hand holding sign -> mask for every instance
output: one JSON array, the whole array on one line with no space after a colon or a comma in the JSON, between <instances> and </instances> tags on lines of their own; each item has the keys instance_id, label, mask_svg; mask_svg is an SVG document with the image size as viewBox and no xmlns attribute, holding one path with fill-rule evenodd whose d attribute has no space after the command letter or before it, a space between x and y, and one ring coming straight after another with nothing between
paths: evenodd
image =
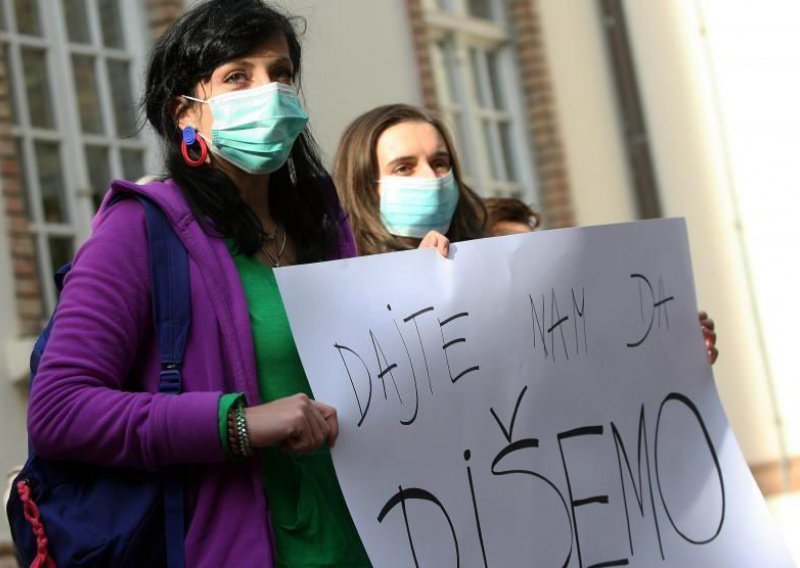
<instances>
[{"instance_id":1,"label":"hand holding sign","mask_svg":"<svg viewBox=\"0 0 800 568\"><path fill-rule=\"evenodd\" d=\"M333 407L313 400L301 393L256 406L248 407L245 411L247 426L251 443L255 447L260 448L278 445L289 451L301 453L315 452L325 441L333 448L338 432L338 422L336 412Z\"/></svg>"}]
</instances>

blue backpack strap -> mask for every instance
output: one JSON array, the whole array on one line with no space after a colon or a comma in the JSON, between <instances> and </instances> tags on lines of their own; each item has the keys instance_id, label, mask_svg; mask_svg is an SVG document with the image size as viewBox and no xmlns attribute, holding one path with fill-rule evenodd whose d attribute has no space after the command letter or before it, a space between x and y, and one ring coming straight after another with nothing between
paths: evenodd
<instances>
[{"instance_id":1,"label":"blue backpack strap","mask_svg":"<svg viewBox=\"0 0 800 568\"><path fill-rule=\"evenodd\" d=\"M140 198L146 213L149 247L149 258L152 281L153 318L156 327L160 358L163 370L160 375L159 392L176 394L181 392L181 379L180 368L183 362L187 339L191 322L191 313L188 257L183 245L168 222L160 208L145 198Z\"/></svg>"},{"instance_id":2,"label":"blue backpack strap","mask_svg":"<svg viewBox=\"0 0 800 568\"><path fill-rule=\"evenodd\" d=\"M191 320L191 306L188 255L183 245L159 207L145 197L137 197L145 209L149 247L149 260L151 275L153 314L162 369L159 380L159 392L178 395L181 391L181 371ZM183 481L178 470L172 469L164 471L165 523L168 568L185 568L184 550L184 512Z\"/></svg>"}]
</instances>

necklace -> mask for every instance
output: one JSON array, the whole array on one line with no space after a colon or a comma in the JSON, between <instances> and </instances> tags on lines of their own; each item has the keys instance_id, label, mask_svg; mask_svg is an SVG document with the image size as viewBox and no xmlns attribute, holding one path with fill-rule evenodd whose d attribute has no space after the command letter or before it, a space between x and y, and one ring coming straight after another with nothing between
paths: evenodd
<instances>
[{"instance_id":1,"label":"necklace","mask_svg":"<svg viewBox=\"0 0 800 568\"><path fill-rule=\"evenodd\" d=\"M277 226L272 236L265 239L267 242L262 246L261 251L264 257L268 262L271 265L276 268L280 266L280 259L285 250L287 239L287 234L285 230L282 231L282 237L281 243L275 256L270 253L267 248L268 243L276 240L278 229Z\"/></svg>"},{"instance_id":2,"label":"necklace","mask_svg":"<svg viewBox=\"0 0 800 568\"><path fill-rule=\"evenodd\" d=\"M267 243L275 241L279 230L279 226L275 225L274 229L268 233L264 232L263 236L263 240L266 244Z\"/></svg>"}]
</instances>

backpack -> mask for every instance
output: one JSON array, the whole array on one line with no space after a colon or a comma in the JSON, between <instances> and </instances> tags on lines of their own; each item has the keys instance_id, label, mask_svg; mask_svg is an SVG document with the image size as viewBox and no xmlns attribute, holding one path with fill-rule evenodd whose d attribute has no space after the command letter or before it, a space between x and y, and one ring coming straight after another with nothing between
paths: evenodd
<instances>
[{"instance_id":1,"label":"backpack","mask_svg":"<svg viewBox=\"0 0 800 568\"><path fill-rule=\"evenodd\" d=\"M29 442L29 454L26 464L14 481L7 511L13 539L23 566L119 567L167 566L171 568L184 568L184 528L183 487L179 469L173 467L157 472L42 459ZM188 257L185 249L159 207L145 197L135 196L145 209L149 250L153 316L162 368L159 380L159 393L179 394L181 390L181 367L191 318ZM47 325L38 338L31 356L31 386L56 319L57 306ZM62 289L65 276L72 267L69 263L54 275L58 291Z\"/></svg>"}]
</instances>

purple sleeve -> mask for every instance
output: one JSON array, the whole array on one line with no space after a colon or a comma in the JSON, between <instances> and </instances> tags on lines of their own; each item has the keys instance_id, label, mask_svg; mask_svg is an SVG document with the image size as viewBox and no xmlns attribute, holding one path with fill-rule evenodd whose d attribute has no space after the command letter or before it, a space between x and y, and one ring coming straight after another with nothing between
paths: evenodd
<instances>
[{"instance_id":1,"label":"purple sleeve","mask_svg":"<svg viewBox=\"0 0 800 568\"><path fill-rule=\"evenodd\" d=\"M141 366L152 341L152 331L148 250L144 212L138 201L126 200L112 207L76 256L61 296L54 326L37 374L30 397L28 424L30 439L37 452L45 458L74 460L105 465L125 465L152 470L168 464L212 462L225 460L218 434L218 405L221 392L193 392L176 395L123 391L133 370Z\"/></svg>"},{"instance_id":2,"label":"purple sleeve","mask_svg":"<svg viewBox=\"0 0 800 568\"><path fill-rule=\"evenodd\" d=\"M348 220L347 215L342 206L335 186L330 176L322 179L323 186L325 189L329 210L333 213L337 223L339 233L338 246L335 254L331 259L349 258L358 256L357 248L352 230Z\"/></svg>"},{"instance_id":3,"label":"purple sleeve","mask_svg":"<svg viewBox=\"0 0 800 568\"><path fill-rule=\"evenodd\" d=\"M358 256L355 240L353 233L346 215L339 202L337 206L340 213L339 228L339 258L349 258Z\"/></svg>"}]
</instances>

